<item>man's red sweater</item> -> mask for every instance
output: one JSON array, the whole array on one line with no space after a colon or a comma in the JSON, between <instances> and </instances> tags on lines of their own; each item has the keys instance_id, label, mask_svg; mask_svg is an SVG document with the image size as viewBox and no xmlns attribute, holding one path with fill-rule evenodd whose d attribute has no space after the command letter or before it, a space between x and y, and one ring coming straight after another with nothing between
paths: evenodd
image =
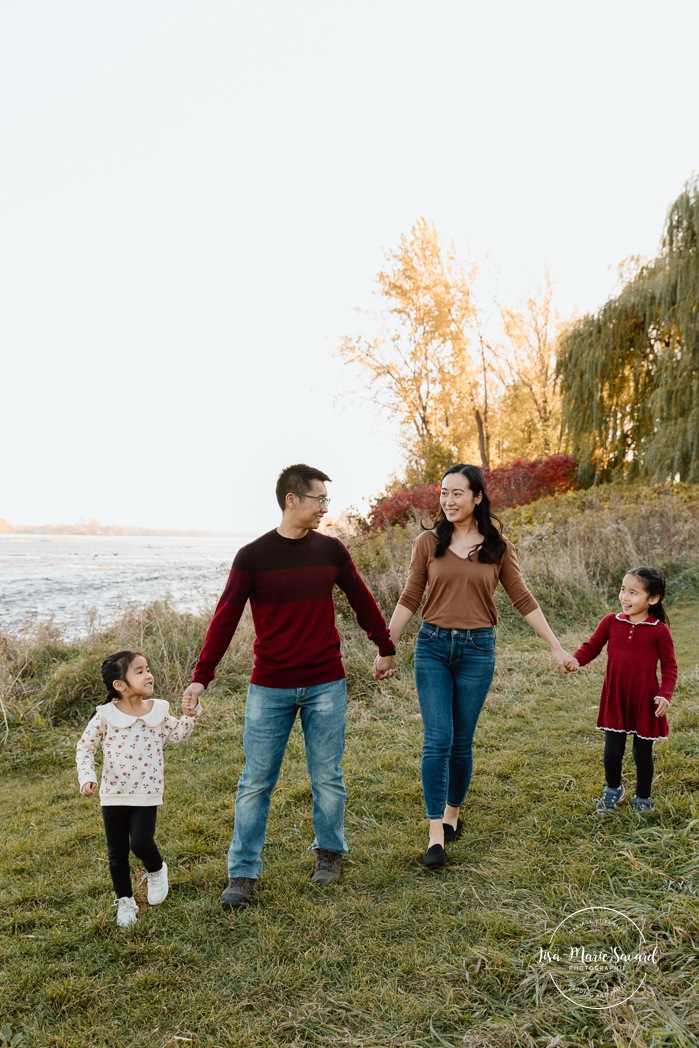
<instances>
[{"instance_id":1,"label":"man's red sweater","mask_svg":"<svg viewBox=\"0 0 699 1048\"><path fill-rule=\"evenodd\" d=\"M336 627L332 591L336 584L344 591L360 625L377 646L381 655L389 655L394 651L386 623L372 595L361 578L346 547L337 539L310 530L302 539L287 539L274 530L240 549L235 558L228 580L209 627L192 680L207 686L214 677L216 668L228 647L242 614L246 601L250 601L255 630L253 684L276 688L306 687L344 678L339 635Z\"/></svg>"}]
</instances>

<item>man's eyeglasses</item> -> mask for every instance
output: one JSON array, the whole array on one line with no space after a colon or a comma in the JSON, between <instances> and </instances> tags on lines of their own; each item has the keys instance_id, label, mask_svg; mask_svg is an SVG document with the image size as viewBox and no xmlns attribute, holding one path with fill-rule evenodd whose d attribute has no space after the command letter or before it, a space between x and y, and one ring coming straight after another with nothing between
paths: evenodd
<instances>
[{"instance_id":1,"label":"man's eyeglasses","mask_svg":"<svg viewBox=\"0 0 699 1048\"><path fill-rule=\"evenodd\" d=\"M300 498L307 498L312 499L318 502L319 508L323 509L327 509L330 503L330 498L326 496L316 496L305 494L300 494Z\"/></svg>"}]
</instances>

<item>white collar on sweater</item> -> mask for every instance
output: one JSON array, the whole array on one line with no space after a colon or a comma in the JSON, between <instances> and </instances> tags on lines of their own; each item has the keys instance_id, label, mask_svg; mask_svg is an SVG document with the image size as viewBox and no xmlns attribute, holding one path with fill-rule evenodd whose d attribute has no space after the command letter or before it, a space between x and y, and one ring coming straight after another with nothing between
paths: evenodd
<instances>
[{"instance_id":1,"label":"white collar on sweater","mask_svg":"<svg viewBox=\"0 0 699 1048\"><path fill-rule=\"evenodd\" d=\"M142 720L145 724L154 727L160 724L169 713L169 703L165 700L153 699L153 705L151 709L145 716L138 718L124 712L117 707L114 702L97 707L97 711L106 722L116 727L129 727L137 720Z\"/></svg>"},{"instance_id":2,"label":"white collar on sweater","mask_svg":"<svg viewBox=\"0 0 699 1048\"><path fill-rule=\"evenodd\" d=\"M639 623L631 623L631 625L646 625L655 626L661 623L660 621L652 616ZM624 613L616 613L616 619L623 622L630 622L629 616Z\"/></svg>"}]
</instances>

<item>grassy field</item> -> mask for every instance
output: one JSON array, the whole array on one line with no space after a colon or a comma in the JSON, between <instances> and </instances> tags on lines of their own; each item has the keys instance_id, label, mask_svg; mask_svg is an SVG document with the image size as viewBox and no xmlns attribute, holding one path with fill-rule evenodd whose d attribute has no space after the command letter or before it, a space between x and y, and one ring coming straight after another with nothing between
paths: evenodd
<instances>
[{"instance_id":1,"label":"grassy field","mask_svg":"<svg viewBox=\"0 0 699 1048\"><path fill-rule=\"evenodd\" d=\"M149 910L140 886L141 917L133 930L116 930L98 807L78 797L73 764L76 729L66 727L11 736L4 753L4 845L0 869L2 931L2 1025L26 1046L337 1046L692 1045L699 1030L696 953L699 924L698 772L699 686L696 659L699 607L675 607L673 624L682 674L668 743L657 746L656 811L641 819L625 809L602 819L590 813L602 785L601 738L593 729L601 665L574 679L559 677L539 643L519 632L501 630L497 677L477 733L476 773L464 813L465 832L444 871L431 873L420 867L425 835L418 771L421 733L406 647L396 682L353 681L345 769L349 794L347 833L351 848L343 884L320 890L310 885L311 804L300 731L295 728L273 804L258 907L226 915L218 906L232 821L232 797L241 762L243 689L211 688L205 721L189 744L168 749L166 798L158 836L171 869L172 893L162 906ZM594 905L615 907L634 919L662 956L643 987L627 1004L603 1012L576 1007L559 993L539 957L557 923L577 909Z\"/></svg>"},{"instance_id":2,"label":"grassy field","mask_svg":"<svg viewBox=\"0 0 699 1048\"><path fill-rule=\"evenodd\" d=\"M3 770L3 848L0 854L1 983L0 1046L16 1037L25 1048L129 1048L139 1046L430 1048L534 1046L689 1046L699 1043L697 944L699 937L699 669L697 662L699 603L684 599L670 608L680 670L668 742L656 745L655 811L641 818L628 805L603 819L592 813L603 782L601 736L594 729L603 658L572 679L558 674L547 651L505 608L499 631L497 674L476 735L474 780L463 811L465 828L443 871L426 871L419 862L427 840L419 776L421 726L411 676L411 639L401 646L399 676L377 685L368 675L374 651L339 605L350 692L345 770L349 796L346 832L351 849L341 885L311 886L311 799L299 726L294 729L272 806L257 905L242 913L223 913L218 902L232 827L234 789L242 762L241 735L250 638L249 624L244 626L206 699L206 712L192 740L166 751L166 800L159 819L158 839L171 871L172 892L162 906L148 910L144 884L136 888L141 914L133 929L117 930L97 800L79 798L73 748L97 695L97 668L106 651L128 644L146 649L156 670L157 694L175 701L195 657L205 622L156 608L131 613L112 631L69 646L49 632L22 645L0 637L8 734L0 753ZM611 907L633 919L659 955L643 986L625 1003L606 1010L587 1009L561 995L540 955L563 918L589 906ZM566 598L546 612L571 649L589 634L605 609L616 566L593 584L568 567ZM369 577L384 579L387 608L404 570L405 542L397 534L358 554ZM536 573L535 592L560 586L545 563ZM634 787L630 752L625 763L626 786ZM548 512L530 526L552 528Z\"/></svg>"}]
</instances>

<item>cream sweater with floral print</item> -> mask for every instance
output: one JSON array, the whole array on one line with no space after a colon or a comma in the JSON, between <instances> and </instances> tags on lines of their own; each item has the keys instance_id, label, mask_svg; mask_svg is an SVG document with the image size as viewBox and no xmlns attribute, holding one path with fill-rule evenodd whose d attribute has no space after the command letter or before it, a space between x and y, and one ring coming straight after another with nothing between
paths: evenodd
<instances>
[{"instance_id":1,"label":"cream sweater with floral print","mask_svg":"<svg viewBox=\"0 0 699 1048\"><path fill-rule=\"evenodd\" d=\"M163 767L163 745L167 742L181 742L191 734L202 708L198 706L193 716L183 716L178 720L169 715L169 702L153 698L153 707L144 717L137 717L124 713L113 703L98 706L77 745L77 767L80 786L88 782L97 782L93 756L101 742L103 751L103 764L100 794L101 805L157 806L162 804L164 782Z\"/></svg>"}]
</instances>

